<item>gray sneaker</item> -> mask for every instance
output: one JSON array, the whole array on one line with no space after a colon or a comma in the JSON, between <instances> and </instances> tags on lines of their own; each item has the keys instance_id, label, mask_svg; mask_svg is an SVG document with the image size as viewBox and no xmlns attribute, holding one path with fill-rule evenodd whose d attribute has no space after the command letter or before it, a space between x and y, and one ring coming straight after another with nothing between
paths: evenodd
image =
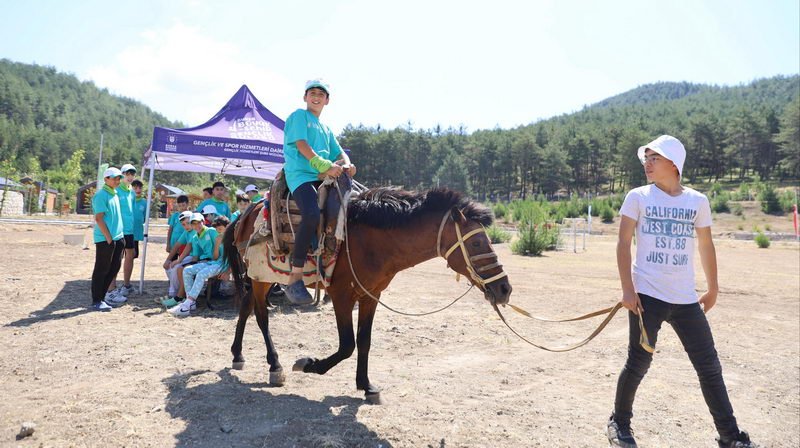
<instances>
[{"instance_id":1,"label":"gray sneaker","mask_svg":"<svg viewBox=\"0 0 800 448\"><path fill-rule=\"evenodd\" d=\"M637 448L638 446L634 438L633 433L629 425L621 425L616 422L612 413L607 425L607 436L610 446L614 447L631 448Z\"/></svg>"},{"instance_id":2,"label":"gray sneaker","mask_svg":"<svg viewBox=\"0 0 800 448\"><path fill-rule=\"evenodd\" d=\"M302 280L298 280L284 288L285 297L294 305L307 305L313 303L314 299L309 293Z\"/></svg>"}]
</instances>

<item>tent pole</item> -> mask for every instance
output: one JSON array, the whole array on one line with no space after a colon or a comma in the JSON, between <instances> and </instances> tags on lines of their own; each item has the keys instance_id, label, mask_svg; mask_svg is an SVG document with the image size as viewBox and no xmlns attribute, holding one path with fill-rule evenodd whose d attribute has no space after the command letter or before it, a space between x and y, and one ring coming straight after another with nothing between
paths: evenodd
<instances>
[{"instance_id":1,"label":"tent pole","mask_svg":"<svg viewBox=\"0 0 800 448\"><path fill-rule=\"evenodd\" d=\"M143 291L144 276L146 263L147 249L149 234L149 226L151 213L151 209L153 190L154 168L153 157L150 157L149 170L150 170L149 175L147 199L146 216L143 243L143 248L140 272L139 293L141 295Z\"/></svg>"}]
</instances>

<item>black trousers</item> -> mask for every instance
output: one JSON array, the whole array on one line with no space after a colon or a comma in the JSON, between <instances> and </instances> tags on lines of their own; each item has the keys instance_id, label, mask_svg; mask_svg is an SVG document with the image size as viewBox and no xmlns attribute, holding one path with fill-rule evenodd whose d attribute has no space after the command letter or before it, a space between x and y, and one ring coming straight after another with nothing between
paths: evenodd
<instances>
[{"instance_id":1,"label":"black trousers","mask_svg":"<svg viewBox=\"0 0 800 448\"><path fill-rule=\"evenodd\" d=\"M119 239L109 244L104 241L95 244L96 250L96 255L95 264L92 276L91 290L93 303L99 303L104 299L106 291L120 270L122 254L125 247L125 243L124 239Z\"/></svg>"},{"instance_id":2,"label":"black trousers","mask_svg":"<svg viewBox=\"0 0 800 448\"><path fill-rule=\"evenodd\" d=\"M296 229L295 238L295 244L291 259L291 263L293 267L304 267L308 251L316 234L320 219L320 209L318 203L318 199L317 188L321 182L307 182L299 186L292 192L292 196L301 211L302 219L299 229Z\"/></svg>"},{"instance_id":3,"label":"black trousers","mask_svg":"<svg viewBox=\"0 0 800 448\"><path fill-rule=\"evenodd\" d=\"M643 322L652 346L656 345L658 333L663 322L668 322L676 332L698 376L702 392L719 434L726 439L735 438L738 433L738 427L723 379L721 367L709 324L699 303L684 305L671 304L644 294L638 294L644 311ZM629 344L627 361L619 377L615 400L615 420L620 424L629 425L633 415L632 408L636 392L653 359L653 355L639 346L640 333L638 316L629 311Z\"/></svg>"}]
</instances>

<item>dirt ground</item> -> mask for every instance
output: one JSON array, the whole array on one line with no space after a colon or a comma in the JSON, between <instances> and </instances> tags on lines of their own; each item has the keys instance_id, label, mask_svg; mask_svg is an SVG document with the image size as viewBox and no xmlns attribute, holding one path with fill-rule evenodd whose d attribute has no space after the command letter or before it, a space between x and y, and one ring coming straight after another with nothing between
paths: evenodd
<instances>
[{"instance_id":1,"label":"dirt ground","mask_svg":"<svg viewBox=\"0 0 800 448\"><path fill-rule=\"evenodd\" d=\"M384 406L368 405L355 387L355 356L322 376L290 372L283 388L269 388L264 343L253 318L245 333L245 370L232 371L230 350L236 316L231 303L184 319L173 318L154 304L153 298L167 291L162 269L163 247L149 247L144 295L132 295L128 304L109 313L87 312L94 249L64 244L64 234L82 234L80 227L0 223L0 391L0 446L66 446L329 447L605 447L605 422L612 408L615 383L626 356L627 320L618 315L598 338L579 350L559 355L534 349L517 339L503 325L476 290L445 312L425 317L404 317L380 308L375 322L370 367L371 381L383 389ZM795 242L774 242L768 250L757 249L754 242L717 238L721 291L717 306L709 315L737 419L756 441L768 447L800 447L800 253ZM585 253L549 252L539 259L513 256L507 244L496 246L514 289L511 302L543 317L569 317L614 304L619 291L614 258L614 225L601 236L590 236ZM716 434L694 372L673 331L666 325L659 336L656 358L637 396L633 426L642 447L713 447ZM307 313L283 306L271 314L272 333L286 370L301 356L326 357L336 349L337 337L331 305ZM467 287L463 278L459 284L438 258L399 274L383 297L389 304L404 311L421 312L443 306ZM521 333L542 344L561 345L583 339L600 321L551 325L530 321L506 308L506 317ZM23 421L37 424L33 436L15 441ZM705 286L698 261L698 290Z\"/></svg>"}]
</instances>

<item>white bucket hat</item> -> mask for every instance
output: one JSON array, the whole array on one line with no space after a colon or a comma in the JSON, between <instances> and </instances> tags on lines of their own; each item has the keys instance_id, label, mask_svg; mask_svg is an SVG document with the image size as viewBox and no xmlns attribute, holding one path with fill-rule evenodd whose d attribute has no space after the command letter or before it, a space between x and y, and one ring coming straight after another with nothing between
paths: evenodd
<instances>
[{"instance_id":1,"label":"white bucket hat","mask_svg":"<svg viewBox=\"0 0 800 448\"><path fill-rule=\"evenodd\" d=\"M677 168L679 173L679 177L681 177L686 155L686 151L684 146L677 138L667 135L663 135L638 149L638 159L644 160L646 150L649 149L672 161Z\"/></svg>"},{"instance_id":2,"label":"white bucket hat","mask_svg":"<svg viewBox=\"0 0 800 448\"><path fill-rule=\"evenodd\" d=\"M204 218L202 214L198 213L193 213L191 218L191 222L203 222L204 220Z\"/></svg>"}]
</instances>

